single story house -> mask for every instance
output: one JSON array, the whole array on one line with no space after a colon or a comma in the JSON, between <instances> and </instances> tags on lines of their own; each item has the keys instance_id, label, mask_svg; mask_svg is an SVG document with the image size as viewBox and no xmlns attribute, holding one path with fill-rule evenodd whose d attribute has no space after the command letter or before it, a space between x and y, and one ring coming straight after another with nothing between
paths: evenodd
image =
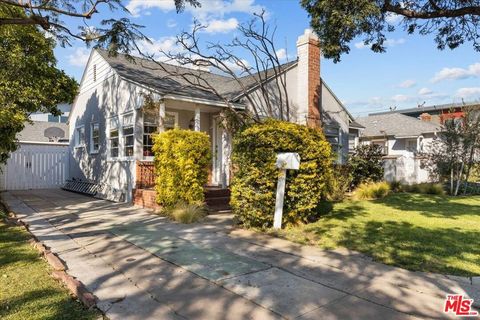
<instances>
[{"instance_id":1,"label":"single story house","mask_svg":"<svg viewBox=\"0 0 480 320\"><path fill-rule=\"evenodd\" d=\"M111 57L104 50L92 50L81 81L79 91L69 116L71 153L70 178L97 183L100 187L99 196L118 201L132 201L133 190L139 181L137 170L142 163L153 161L151 133L175 127L206 132L211 138L213 157L209 185L227 187L230 181L230 163L231 141L230 133L223 129L219 122L219 116L226 107L225 101L212 92L190 85L180 78L172 77L152 61L136 58L134 64L122 55ZM318 38L307 29L297 40L298 58L281 66L282 72L285 76L293 121L306 125L322 125L326 136L338 154L338 162L344 162L348 154L350 137L362 127L357 123L351 128L354 119L320 76L320 51ZM239 85L233 78L201 70L218 92L239 108L249 108ZM159 111L153 113L143 108L145 94L150 94L160 102ZM251 93L259 90L250 76L239 78ZM164 68L183 68L163 63ZM265 81L275 81L274 75Z\"/></svg>"},{"instance_id":2,"label":"single story house","mask_svg":"<svg viewBox=\"0 0 480 320\"><path fill-rule=\"evenodd\" d=\"M429 175L427 170L422 167L420 153L425 150L432 141L437 138L437 134L441 129L439 124L427 122L395 112L389 112L389 113L370 115L366 117L360 117L355 120L365 128L361 131L360 144L376 144L382 148L384 156L385 179L388 181L398 181L409 184L427 182L429 181Z\"/></svg>"}]
</instances>

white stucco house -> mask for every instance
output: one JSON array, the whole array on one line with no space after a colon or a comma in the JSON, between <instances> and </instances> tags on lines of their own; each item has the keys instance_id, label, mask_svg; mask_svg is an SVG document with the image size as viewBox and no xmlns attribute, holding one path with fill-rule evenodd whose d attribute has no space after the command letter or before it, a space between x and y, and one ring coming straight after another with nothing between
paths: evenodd
<instances>
[{"instance_id":1,"label":"white stucco house","mask_svg":"<svg viewBox=\"0 0 480 320\"><path fill-rule=\"evenodd\" d=\"M152 61L137 59L134 64L121 55L112 58L103 50L92 50L82 78L79 91L69 116L71 152L70 167L70 178L99 184L102 197L115 200L130 201L137 181L136 169L140 163L153 160L151 133L175 127L206 132L211 138L213 156L210 185L225 187L229 185L231 137L218 123L218 116L226 108L225 101L212 92L197 88L167 74ZM320 51L318 38L307 30L297 41L298 59L282 65L282 71L285 75L289 99L292 110L292 121L302 124L321 123L327 137L337 152L339 162L345 161L349 148L349 141L356 141L355 136L361 126L354 123L354 119L320 77ZM249 108L236 81L227 76L201 71L222 95L226 97L239 108ZM161 102L158 113L148 112L142 108L145 92ZM247 75L240 80L254 94L258 89ZM164 63L164 68L179 68ZM275 81L273 77L266 81Z\"/></svg>"},{"instance_id":2,"label":"white stucco house","mask_svg":"<svg viewBox=\"0 0 480 320\"><path fill-rule=\"evenodd\" d=\"M360 144L374 144L378 145L382 148L384 155L384 161L385 179L388 181L398 181L409 184L426 182L430 181L429 174L427 170L423 168L420 153L425 150L432 141L438 138L437 135L441 130L440 124L424 121L395 112L377 114L358 118L355 120L365 128L361 131L360 140Z\"/></svg>"}]
</instances>

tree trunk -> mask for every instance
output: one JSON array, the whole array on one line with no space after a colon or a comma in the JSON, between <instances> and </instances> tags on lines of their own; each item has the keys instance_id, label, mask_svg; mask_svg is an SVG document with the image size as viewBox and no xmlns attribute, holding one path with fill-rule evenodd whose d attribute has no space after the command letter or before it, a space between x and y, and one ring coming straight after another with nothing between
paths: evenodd
<instances>
[{"instance_id":1,"label":"tree trunk","mask_svg":"<svg viewBox=\"0 0 480 320\"><path fill-rule=\"evenodd\" d=\"M454 196L457 196L458 194L459 187L461 183L462 176L463 174L464 162L462 161L458 175L457 180L455 192Z\"/></svg>"}]
</instances>

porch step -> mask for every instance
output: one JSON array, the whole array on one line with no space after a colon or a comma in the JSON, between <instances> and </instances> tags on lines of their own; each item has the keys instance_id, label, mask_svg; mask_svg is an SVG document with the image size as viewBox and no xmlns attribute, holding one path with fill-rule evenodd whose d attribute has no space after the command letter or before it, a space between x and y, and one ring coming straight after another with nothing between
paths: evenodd
<instances>
[{"instance_id":1,"label":"porch step","mask_svg":"<svg viewBox=\"0 0 480 320\"><path fill-rule=\"evenodd\" d=\"M226 189L214 188L209 188L204 191L205 197L205 201L210 212L211 211L230 212L230 208L231 209L229 204L230 200L230 190Z\"/></svg>"}]
</instances>

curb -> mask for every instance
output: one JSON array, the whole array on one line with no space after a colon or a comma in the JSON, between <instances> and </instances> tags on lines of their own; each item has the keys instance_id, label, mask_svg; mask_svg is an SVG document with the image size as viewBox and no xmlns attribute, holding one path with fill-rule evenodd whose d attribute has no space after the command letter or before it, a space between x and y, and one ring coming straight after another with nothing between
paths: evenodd
<instances>
[{"instance_id":1,"label":"curb","mask_svg":"<svg viewBox=\"0 0 480 320\"><path fill-rule=\"evenodd\" d=\"M6 208L10 214L6 218L18 226L23 226L28 232L32 238L28 240L29 244L38 251L52 268L51 274L54 279L58 280L64 284L73 296L77 297L88 309L96 307L97 299L91 292L90 293L84 284L67 273L68 268L64 262L53 252L50 250L42 243L30 232L28 223L16 217L14 213L5 202L1 202Z\"/></svg>"}]
</instances>

